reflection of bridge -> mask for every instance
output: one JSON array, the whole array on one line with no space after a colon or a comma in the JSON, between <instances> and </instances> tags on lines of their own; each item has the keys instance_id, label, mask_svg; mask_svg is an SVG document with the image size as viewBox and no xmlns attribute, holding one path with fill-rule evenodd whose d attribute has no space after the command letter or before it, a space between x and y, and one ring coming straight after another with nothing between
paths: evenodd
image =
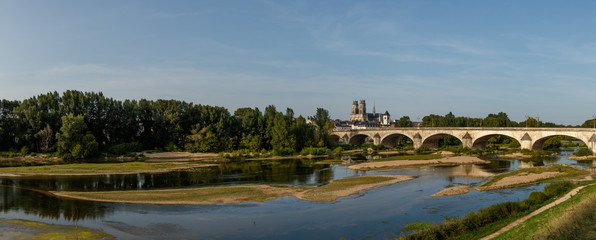
<instances>
[{"instance_id":1,"label":"reflection of bridge","mask_svg":"<svg viewBox=\"0 0 596 240\"><path fill-rule=\"evenodd\" d=\"M476 148L485 147L490 137L501 135L510 137L516 140L520 143L522 149L542 149L543 143L550 138L556 136L567 136L579 139L585 143L590 150L595 150L596 144L596 129L584 128L371 128L365 129L335 128L331 134L331 136L336 142L353 145L359 145L370 139L375 145L382 144L389 146L396 145L396 141L401 137L404 136L412 140L415 148L423 146L433 147L437 147L439 139L445 136L451 136L455 137L461 141L464 147Z\"/></svg>"}]
</instances>

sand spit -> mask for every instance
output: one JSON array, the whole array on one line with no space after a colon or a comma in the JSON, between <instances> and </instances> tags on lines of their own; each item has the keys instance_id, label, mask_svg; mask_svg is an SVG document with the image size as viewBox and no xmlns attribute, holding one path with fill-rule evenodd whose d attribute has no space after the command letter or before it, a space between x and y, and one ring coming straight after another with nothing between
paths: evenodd
<instances>
[{"instance_id":1,"label":"sand spit","mask_svg":"<svg viewBox=\"0 0 596 240\"><path fill-rule=\"evenodd\" d=\"M314 188L292 187L276 187L265 185L246 185L182 189L156 190L115 191L105 192L52 192L54 195L66 198L75 199L108 202L113 202L147 204L203 204L236 203L251 201L266 201L285 196L294 196L300 199L310 201L334 201L339 198L359 193L361 191L384 185L388 185L403 181L409 180L415 178L411 176L393 175L376 175L374 176L365 176L333 181L330 184Z\"/></svg>"},{"instance_id":2,"label":"sand spit","mask_svg":"<svg viewBox=\"0 0 596 240\"><path fill-rule=\"evenodd\" d=\"M480 191L492 190L506 188L510 186L513 186L526 183L530 183L535 182L539 180L551 178L566 175L565 173L557 172L543 172L538 174L534 173L521 173L517 175L505 177L492 184L488 186L479 187L475 188Z\"/></svg>"},{"instance_id":3,"label":"sand spit","mask_svg":"<svg viewBox=\"0 0 596 240\"><path fill-rule=\"evenodd\" d=\"M452 196L456 195L460 195L468 193L470 189L470 187L466 185L462 185L458 186L447 188L436 193L430 196L433 197Z\"/></svg>"},{"instance_id":4,"label":"sand spit","mask_svg":"<svg viewBox=\"0 0 596 240\"><path fill-rule=\"evenodd\" d=\"M489 163L489 161L482 160L476 157L464 156L457 156L451 157L431 160L399 160L391 161L369 162L350 166L347 168L354 170L367 170L382 169L395 168L416 166L435 165L450 164L448 165L471 164L480 164Z\"/></svg>"}]
</instances>

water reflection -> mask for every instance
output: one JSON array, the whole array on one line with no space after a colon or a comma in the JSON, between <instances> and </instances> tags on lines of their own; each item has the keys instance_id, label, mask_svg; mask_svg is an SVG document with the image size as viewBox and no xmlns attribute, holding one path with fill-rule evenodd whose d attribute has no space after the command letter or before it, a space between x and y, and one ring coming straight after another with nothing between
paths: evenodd
<instances>
[{"instance_id":1,"label":"water reflection","mask_svg":"<svg viewBox=\"0 0 596 240\"><path fill-rule=\"evenodd\" d=\"M266 161L251 161L223 164L216 166L164 173L155 173L120 175L78 176L37 176L13 178L0 178L0 185L5 185L19 187L27 187L49 191L102 191L125 190L155 189L193 187L246 183L287 184L295 185L318 184L328 183L334 176L329 164L314 164L315 160L292 159L294 160Z\"/></svg>"},{"instance_id":2,"label":"water reflection","mask_svg":"<svg viewBox=\"0 0 596 240\"><path fill-rule=\"evenodd\" d=\"M353 171L344 166L346 162L361 162L360 157L343 159L343 165L317 164L315 160L248 161L224 164L219 166L167 173L121 175L0 178L1 206L4 218L19 218L53 223L61 221L79 221L80 225L99 229L123 239L161 239L165 238L206 239L307 239L312 238L325 239L354 238L366 236L377 239L386 238L396 232L407 223L418 221L440 221L446 216L459 216L499 202L524 200L532 191L541 191L545 184L483 192L472 191L466 195L438 198L429 197L448 186L465 184L472 186L480 185L495 174L531 166L566 163L586 168L596 167L596 162L577 162L566 159L570 152L564 152L561 156L534 161L505 160L492 158L488 164L393 169L372 171ZM335 202L308 202L289 197L261 203L224 204L218 205L178 205L172 206L108 203L62 199L49 196L42 191L26 189L93 191L174 188L249 183L286 184L323 184L335 179L375 174L389 174L412 175L418 178L409 181L367 190L361 194L347 197ZM168 228L177 230L168 232Z\"/></svg>"},{"instance_id":3,"label":"water reflection","mask_svg":"<svg viewBox=\"0 0 596 240\"><path fill-rule=\"evenodd\" d=\"M24 189L14 186L0 186L0 207L3 213L7 213L10 211L20 211L30 215L35 215L44 219L52 219L50 220L64 219L70 221L76 221L86 219L101 219L113 211L97 202L62 199L51 196L41 191Z\"/></svg>"}]
</instances>

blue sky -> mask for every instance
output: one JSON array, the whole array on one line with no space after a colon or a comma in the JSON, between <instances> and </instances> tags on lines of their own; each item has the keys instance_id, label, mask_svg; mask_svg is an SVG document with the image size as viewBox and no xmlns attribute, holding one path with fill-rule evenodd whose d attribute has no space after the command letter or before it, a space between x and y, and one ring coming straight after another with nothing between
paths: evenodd
<instances>
[{"instance_id":1,"label":"blue sky","mask_svg":"<svg viewBox=\"0 0 596 240\"><path fill-rule=\"evenodd\" d=\"M490 113L507 112L512 120L523 121L526 114L547 121L573 125L582 123L596 113L596 13L596 1L577 1L572 4L561 1L243 1L20 1L4 0L0 5L0 98L21 100L41 93L71 89L102 92L107 96L119 99L174 99L227 107L232 112L239 107L264 107L272 103L281 111L290 106L297 114L312 115L318 106L328 109L333 118L348 119L352 100L366 99L369 111L375 101L377 111L389 111L394 119L408 114L413 120L432 113L443 115L451 111L458 116L483 117Z\"/></svg>"}]
</instances>

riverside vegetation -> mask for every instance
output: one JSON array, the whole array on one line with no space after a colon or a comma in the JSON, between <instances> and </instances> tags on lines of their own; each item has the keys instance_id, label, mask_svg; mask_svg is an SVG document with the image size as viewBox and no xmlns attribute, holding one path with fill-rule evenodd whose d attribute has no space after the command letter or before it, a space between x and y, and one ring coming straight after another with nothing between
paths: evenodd
<instances>
[{"instance_id":1,"label":"riverside vegetation","mask_svg":"<svg viewBox=\"0 0 596 240\"><path fill-rule=\"evenodd\" d=\"M532 192L528 198L519 202L506 202L490 206L468 214L462 217L454 217L446 218L444 222L440 224L428 224L423 227L414 229L409 235L399 237L404 240L425 239L476 239L487 235L494 232L521 217L551 202L557 197L562 195L577 186L568 182L555 182L545 187L543 192Z\"/></svg>"}]
</instances>

